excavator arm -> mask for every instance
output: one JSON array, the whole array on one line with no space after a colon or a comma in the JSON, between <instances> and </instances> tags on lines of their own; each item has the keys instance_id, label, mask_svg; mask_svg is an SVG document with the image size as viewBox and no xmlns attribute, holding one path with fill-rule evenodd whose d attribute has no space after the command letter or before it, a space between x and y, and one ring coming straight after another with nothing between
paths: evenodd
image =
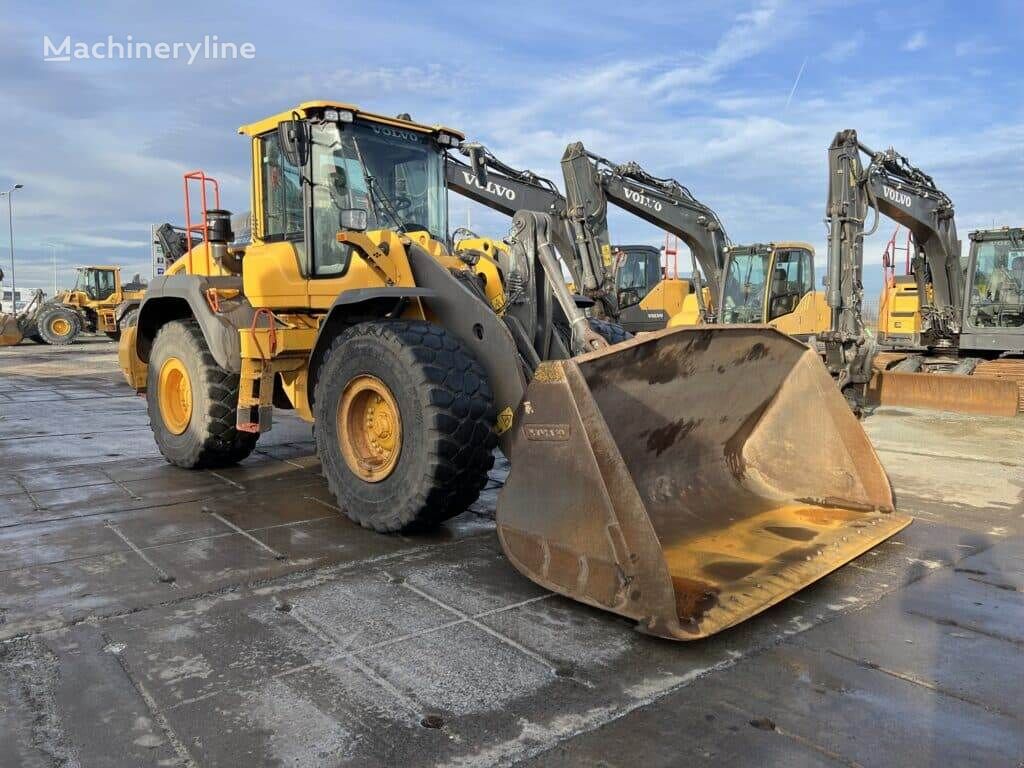
<instances>
[{"instance_id":1,"label":"excavator arm","mask_svg":"<svg viewBox=\"0 0 1024 768\"><path fill-rule=\"evenodd\" d=\"M609 279L611 248L607 220L607 206L611 203L682 239L690 249L694 263L694 277L698 279L698 265L716 305L720 298L725 253L730 241L718 216L711 208L697 200L687 188L674 180L655 177L634 162L619 165L587 151L581 142L568 145L561 161L568 205L567 214L584 264L593 265L597 280L602 273L598 267L603 267L605 279ZM707 321L714 321L714 308L701 307ZM702 294L700 284L695 282L694 287L699 301Z\"/></svg>"},{"instance_id":2,"label":"excavator arm","mask_svg":"<svg viewBox=\"0 0 1024 768\"><path fill-rule=\"evenodd\" d=\"M467 163L449 153L446 165L446 178L448 188L469 199L510 217L520 210L533 211L561 216L565 210L565 199L552 182L527 170L519 170L502 162L483 146L479 144L464 142L458 150L471 161Z\"/></svg>"},{"instance_id":3,"label":"excavator arm","mask_svg":"<svg viewBox=\"0 0 1024 768\"><path fill-rule=\"evenodd\" d=\"M829 227L829 253L827 277L827 299L832 315L832 340L849 345L863 337L861 313L862 296L863 238L875 232L881 214L907 227L913 233L916 249L912 264L921 300L922 340L929 346L949 346L959 332L963 298L963 287L960 264L960 242L957 236L952 200L937 187L933 179L891 148L883 152L875 152L860 142L854 130L838 132L829 150L829 188L827 206L827 220ZM869 209L874 209L875 218L869 231L864 230ZM866 168L862 165L862 154L871 158Z\"/></svg>"}]
</instances>

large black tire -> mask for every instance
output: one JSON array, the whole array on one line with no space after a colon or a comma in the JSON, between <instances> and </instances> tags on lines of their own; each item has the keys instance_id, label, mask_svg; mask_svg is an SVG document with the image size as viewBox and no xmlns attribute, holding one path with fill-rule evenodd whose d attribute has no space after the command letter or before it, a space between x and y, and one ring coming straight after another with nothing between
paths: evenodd
<instances>
[{"instance_id":1,"label":"large black tire","mask_svg":"<svg viewBox=\"0 0 1024 768\"><path fill-rule=\"evenodd\" d=\"M82 330L81 317L75 312L62 306L53 306L42 310L38 320L38 333L45 343L56 346L62 346L72 344Z\"/></svg>"},{"instance_id":2,"label":"large black tire","mask_svg":"<svg viewBox=\"0 0 1024 768\"><path fill-rule=\"evenodd\" d=\"M629 339L633 338L633 334L628 331L622 326L616 323L611 322L596 318L587 318L591 329L604 338L608 343L613 345Z\"/></svg>"},{"instance_id":3,"label":"large black tire","mask_svg":"<svg viewBox=\"0 0 1024 768\"><path fill-rule=\"evenodd\" d=\"M147 385L147 401L150 424L159 449L168 462L184 468L215 468L235 464L248 456L255 449L258 434L237 431L236 426L236 412L239 390L239 376L219 367L210 352L198 323L192 319L169 322L160 329L153 343L149 361ZM178 358L186 369L190 383L192 404L191 417L184 431L177 435L165 423L159 403L160 370L170 357Z\"/></svg>"},{"instance_id":4,"label":"large black tire","mask_svg":"<svg viewBox=\"0 0 1024 768\"><path fill-rule=\"evenodd\" d=\"M461 513L474 502L485 485L494 460L493 451L496 445L494 399L484 370L456 337L429 322L393 320L368 322L351 327L334 340L317 373L314 395L315 438L324 476L344 513L360 525L381 532L430 529ZM389 475L373 483L354 473L342 453L338 423L339 404L350 382L369 375L385 385L396 403L401 423L401 438L397 461Z\"/></svg>"},{"instance_id":5,"label":"large black tire","mask_svg":"<svg viewBox=\"0 0 1024 768\"><path fill-rule=\"evenodd\" d=\"M125 312L120 321L118 326L120 331L122 332L127 328L137 325L139 314L139 309L136 307Z\"/></svg>"}]
</instances>

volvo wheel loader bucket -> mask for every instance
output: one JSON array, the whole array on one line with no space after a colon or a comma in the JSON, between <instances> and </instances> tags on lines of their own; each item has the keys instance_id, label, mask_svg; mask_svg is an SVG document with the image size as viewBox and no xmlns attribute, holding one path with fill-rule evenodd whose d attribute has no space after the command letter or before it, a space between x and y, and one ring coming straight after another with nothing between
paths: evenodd
<instances>
[{"instance_id":1,"label":"volvo wheel loader bucket","mask_svg":"<svg viewBox=\"0 0 1024 768\"><path fill-rule=\"evenodd\" d=\"M745 620L848 562L906 526L910 519L896 514L889 481L865 433L814 351L766 325L668 329L573 359L541 364L516 415L510 454L512 469L498 502L497 527L503 549L515 567L543 587L635 620L644 632L681 640L702 638Z\"/></svg>"},{"instance_id":2,"label":"volvo wheel loader bucket","mask_svg":"<svg viewBox=\"0 0 1024 768\"><path fill-rule=\"evenodd\" d=\"M7 346L16 345L22 341L23 335L18 323L16 315L4 313L0 315L0 346Z\"/></svg>"}]
</instances>

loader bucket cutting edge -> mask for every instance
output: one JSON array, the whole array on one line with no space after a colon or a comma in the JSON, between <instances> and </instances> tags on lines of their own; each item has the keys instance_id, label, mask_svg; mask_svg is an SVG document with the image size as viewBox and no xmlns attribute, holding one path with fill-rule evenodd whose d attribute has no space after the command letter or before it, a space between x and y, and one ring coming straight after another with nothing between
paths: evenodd
<instances>
[{"instance_id":1,"label":"loader bucket cutting edge","mask_svg":"<svg viewBox=\"0 0 1024 768\"><path fill-rule=\"evenodd\" d=\"M23 340L23 335L15 315L5 313L0 315L0 346L10 346L19 344Z\"/></svg>"},{"instance_id":2,"label":"loader bucket cutting edge","mask_svg":"<svg viewBox=\"0 0 1024 768\"><path fill-rule=\"evenodd\" d=\"M681 640L705 637L749 618L853 559L908 525L911 519L895 514L891 487L872 445L814 351L765 325L669 329L570 360L544 363L538 370L517 413L510 457L512 468L498 502L497 527L503 549L516 568L543 587L635 620L644 632Z\"/></svg>"}]
</instances>

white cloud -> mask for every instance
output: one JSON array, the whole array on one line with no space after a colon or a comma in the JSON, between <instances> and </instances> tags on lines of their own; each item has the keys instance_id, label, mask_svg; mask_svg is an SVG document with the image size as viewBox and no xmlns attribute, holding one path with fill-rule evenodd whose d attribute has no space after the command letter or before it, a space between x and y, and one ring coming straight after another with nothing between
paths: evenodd
<instances>
[{"instance_id":1,"label":"white cloud","mask_svg":"<svg viewBox=\"0 0 1024 768\"><path fill-rule=\"evenodd\" d=\"M832 44L822 56L827 60L833 62L838 62L846 60L860 49L863 45L865 38L864 32L860 31L851 37L839 40Z\"/></svg>"},{"instance_id":2,"label":"white cloud","mask_svg":"<svg viewBox=\"0 0 1024 768\"><path fill-rule=\"evenodd\" d=\"M912 35L903 45L903 50L910 52L915 52L924 48L927 44L928 40L925 32L919 30Z\"/></svg>"}]
</instances>

